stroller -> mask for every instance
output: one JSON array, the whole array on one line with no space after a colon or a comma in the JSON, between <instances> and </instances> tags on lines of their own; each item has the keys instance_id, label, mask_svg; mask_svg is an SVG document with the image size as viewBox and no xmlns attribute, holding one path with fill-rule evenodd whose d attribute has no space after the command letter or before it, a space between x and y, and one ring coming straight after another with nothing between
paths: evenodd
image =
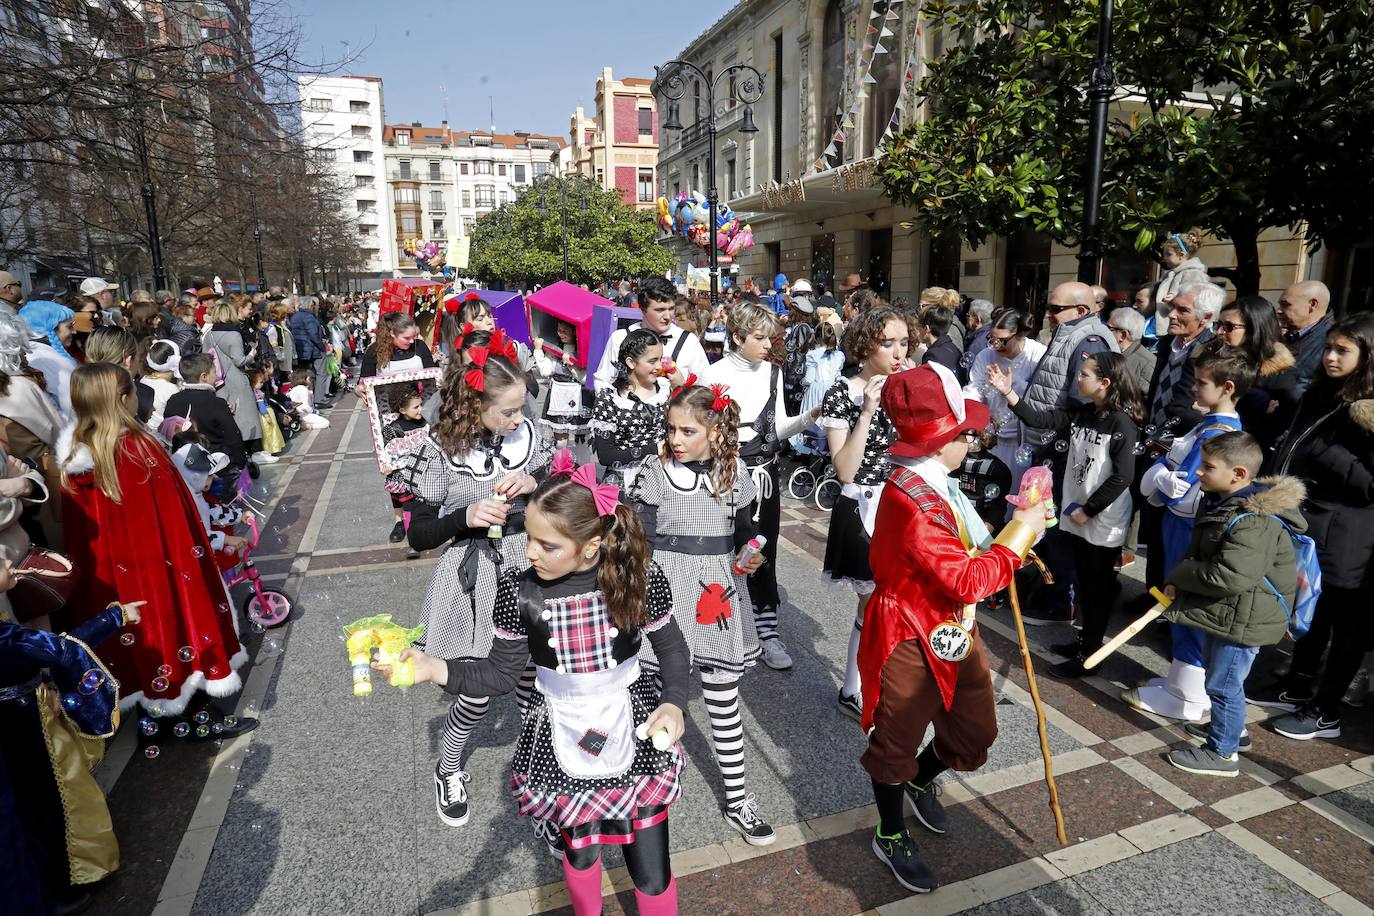
<instances>
[{"instance_id":1,"label":"stroller","mask_svg":"<svg viewBox=\"0 0 1374 916\"><path fill-rule=\"evenodd\" d=\"M787 481L788 494L798 501L812 501L818 509L828 512L833 507L836 497L840 494L841 486L830 460L827 442L823 435L810 430L801 433L796 449L802 463L792 471Z\"/></svg>"}]
</instances>

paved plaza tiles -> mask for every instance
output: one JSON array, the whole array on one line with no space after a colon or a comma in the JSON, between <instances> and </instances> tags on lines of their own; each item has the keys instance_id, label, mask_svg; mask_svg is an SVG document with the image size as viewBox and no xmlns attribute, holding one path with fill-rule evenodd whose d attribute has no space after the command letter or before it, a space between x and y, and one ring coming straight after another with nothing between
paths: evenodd
<instances>
[{"instance_id":1,"label":"paved plaza tiles","mask_svg":"<svg viewBox=\"0 0 1374 916\"><path fill-rule=\"evenodd\" d=\"M1008 611L986 609L980 616L998 691L999 738L984 769L939 782L953 826L945 837L912 830L944 886L932 895L908 897L870 852L873 812L858 727L834 705L853 614L853 597L824 587L818 576L827 520L821 513L786 501L779 567L783 636L797 664L788 673L756 668L742 682L749 788L780 837L771 848L748 847L722 822L701 697L691 702L684 795L669 820L682 912L707 914L1004 913L1371 913L1374 893L1374 715L1348 709L1341 740L1297 742L1273 734L1251 706L1253 746L1237 779L1207 779L1175 770L1162 755L1187 741L1181 729L1128 708L1116 698L1121 688L1165 669L1163 627L1108 661L1098 675L1074 684L1038 678L1070 845L1057 845L1043 781L1035 719ZM259 568L294 597L299 609L287 627L249 639L256 656L239 709L262 720L257 731L217 746L165 742L157 759L147 759L128 720L97 774L107 789L124 856L121 871L96 889L93 911L105 914L509 914L570 911L559 868L515 813L504 789L519 718L512 698L498 699L473 738L470 823L446 828L435 815L431 778L446 703L438 689L379 690L363 703L352 697L339 626L362 615L390 611L406 623L416 617L435 558L405 561L403 548L385 543L392 515L373 461L365 416L350 395L332 414L333 426L293 442L291 458L263 472L271 497ZM633 895L617 850L606 851L606 913L634 912ZM1055 658L1042 648L1068 631L1050 626L1030 632L1041 670ZM1139 593L1139 562L1125 572L1127 595ZM1257 668L1283 660L1267 651Z\"/></svg>"}]
</instances>

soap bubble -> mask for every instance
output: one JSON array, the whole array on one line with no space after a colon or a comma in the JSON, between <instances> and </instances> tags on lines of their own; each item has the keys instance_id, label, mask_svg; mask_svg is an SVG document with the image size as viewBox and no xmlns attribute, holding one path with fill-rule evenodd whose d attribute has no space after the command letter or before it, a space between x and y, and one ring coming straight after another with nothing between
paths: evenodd
<instances>
[{"instance_id":1,"label":"soap bubble","mask_svg":"<svg viewBox=\"0 0 1374 916\"><path fill-rule=\"evenodd\" d=\"M139 727L142 734L149 737L153 736L158 733L159 728L158 724L150 718L142 718L139 723Z\"/></svg>"},{"instance_id":2,"label":"soap bubble","mask_svg":"<svg viewBox=\"0 0 1374 916\"><path fill-rule=\"evenodd\" d=\"M157 668L156 674L161 677L167 677L172 673L172 669L170 665L164 663Z\"/></svg>"},{"instance_id":3,"label":"soap bubble","mask_svg":"<svg viewBox=\"0 0 1374 916\"><path fill-rule=\"evenodd\" d=\"M85 695L93 695L105 682L106 678L105 673L98 669L90 669L84 673L78 684L78 688L79 692Z\"/></svg>"},{"instance_id":4,"label":"soap bubble","mask_svg":"<svg viewBox=\"0 0 1374 916\"><path fill-rule=\"evenodd\" d=\"M165 692L169 686L169 682L168 678L161 676L154 678L151 684L153 691L158 693Z\"/></svg>"},{"instance_id":5,"label":"soap bubble","mask_svg":"<svg viewBox=\"0 0 1374 916\"><path fill-rule=\"evenodd\" d=\"M195 558L204 558L205 552L203 548L199 546L194 546L192 551Z\"/></svg>"},{"instance_id":6,"label":"soap bubble","mask_svg":"<svg viewBox=\"0 0 1374 916\"><path fill-rule=\"evenodd\" d=\"M265 626L257 620L253 620L251 623L251 629L254 634L262 634L265 630Z\"/></svg>"},{"instance_id":7,"label":"soap bubble","mask_svg":"<svg viewBox=\"0 0 1374 916\"><path fill-rule=\"evenodd\" d=\"M149 759L156 759L160 754L160 748L155 745L150 745L144 749L144 756Z\"/></svg>"},{"instance_id":8,"label":"soap bubble","mask_svg":"<svg viewBox=\"0 0 1374 916\"><path fill-rule=\"evenodd\" d=\"M1054 447L1055 451L1059 453L1063 453L1067 452L1069 448L1069 444L1067 440L1061 440L1055 440Z\"/></svg>"},{"instance_id":9,"label":"soap bubble","mask_svg":"<svg viewBox=\"0 0 1374 916\"><path fill-rule=\"evenodd\" d=\"M194 721L198 724L203 724L209 721L210 716L207 710L199 710L194 716Z\"/></svg>"},{"instance_id":10,"label":"soap bubble","mask_svg":"<svg viewBox=\"0 0 1374 916\"><path fill-rule=\"evenodd\" d=\"M1155 437L1159 430L1158 425L1151 424L1146 426L1143 431L1147 437Z\"/></svg>"},{"instance_id":11,"label":"soap bubble","mask_svg":"<svg viewBox=\"0 0 1374 916\"><path fill-rule=\"evenodd\" d=\"M1123 437L1123 434L1119 432L1115 432L1112 436L1113 441L1121 441Z\"/></svg>"},{"instance_id":12,"label":"soap bubble","mask_svg":"<svg viewBox=\"0 0 1374 916\"><path fill-rule=\"evenodd\" d=\"M70 712L75 712L81 705L81 698L77 694L69 693L62 696L62 704L65 709Z\"/></svg>"},{"instance_id":13,"label":"soap bubble","mask_svg":"<svg viewBox=\"0 0 1374 916\"><path fill-rule=\"evenodd\" d=\"M196 726L195 733L198 738L206 738L210 733L209 725L202 725Z\"/></svg>"},{"instance_id":14,"label":"soap bubble","mask_svg":"<svg viewBox=\"0 0 1374 916\"><path fill-rule=\"evenodd\" d=\"M1014 460L1018 467L1028 467L1031 463L1033 457L1031 448L1027 445L1021 445L1016 450L1014 454Z\"/></svg>"},{"instance_id":15,"label":"soap bubble","mask_svg":"<svg viewBox=\"0 0 1374 916\"><path fill-rule=\"evenodd\" d=\"M229 605L227 603L221 602L216 607L217 612L222 613L228 613L230 609Z\"/></svg>"},{"instance_id":16,"label":"soap bubble","mask_svg":"<svg viewBox=\"0 0 1374 916\"><path fill-rule=\"evenodd\" d=\"M224 731L224 727L221 723L216 723L211 726L211 731L215 734L220 734Z\"/></svg>"},{"instance_id":17,"label":"soap bubble","mask_svg":"<svg viewBox=\"0 0 1374 916\"><path fill-rule=\"evenodd\" d=\"M182 646L178 652L178 657L181 662L189 663L195 658L195 651L189 646Z\"/></svg>"},{"instance_id":18,"label":"soap bubble","mask_svg":"<svg viewBox=\"0 0 1374 916\"><path fill-rule=\"evenodd\" d=\"M154 717L161 717L164 713L163 707L159 704L154 704L148 710L150 715Z\"/></svg>"},{"instance_id":19,"label":"soap bubble","mask_svg":"<svg viewBox=\"0 0 1374 916\"><path fill-rule=\"evenodd\" d=\"M989 483L985 486L983 495L986 500L995 500L1001 493L1000 487L998 485Z\"/></svg>"},{"instance_id":20,"label":"soap bubble","mask_svg":"<svg viewBox=\"0 0 1374 916\"><path fill-rule=\"evenodd\" d=\"M127 631L120 635L120 643L124 646L130 646L134 644L136 640L135 634Z\"/></svg>"},{"instance_id":21,"label":"soap bubble","mask_svg":"<svg viewBox=\"0 0 1374 916\"><path fill-rule=\"evenodd\" d=\"M190 732L190 725L184 722L178 722L173 728L174 735L179 738L185 738Z\"/></svg>"},{"instance_id":22,"label":"soap bubble","mask_svg":"<svg viewBox=\"0 0 1374 916\"><path fill-rule=\"evenodd\" d=\"M271 636L265 639L258 652L260 658L271 658L279 656L283 653L280 637L275 636Z\"/></svg>"},{"instance_id":23,"label":"soap bubble","mask_svg":"<svg viewBox=\"0 0 1374 916\"><path fill-rule=\"evenodd\" d=\"M1147 450L1146 444L1141 443L1136 445L1133 449L1133 455L1138 456L1144 455Z\"/></svg>"},{"instance_id":24,"label":"soap bubble","mask_svg":"<svg viewBox=\"0 0 1374 916\"><path fill-rule=\"evenodd\" d=\"M237 717L233 715L228 715L224 717L223 722L224 726L228 728L232 728L236 726L238 721Z\"/></svg>"}]
</instances>

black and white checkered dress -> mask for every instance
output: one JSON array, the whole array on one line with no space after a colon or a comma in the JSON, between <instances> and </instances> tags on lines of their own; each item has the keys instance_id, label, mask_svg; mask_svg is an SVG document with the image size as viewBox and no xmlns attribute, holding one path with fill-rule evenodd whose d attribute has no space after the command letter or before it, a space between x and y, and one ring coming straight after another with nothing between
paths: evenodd
<instances>
[{"instance_id":1,"label":"black and white checkered dress","mask_svg":"<svg viewBox=\"0 0 1374 916\"><path fill-rule=\"evenodd\" d=\"M575 837L601 835L601 842L629 842L633 839L634 819L642 810L668 805L678 798L684 760L679 745L659 752L650 741L637 741L633 761L626 772L613 778L584 778L570 775L558 763L547 704L540 689L532 693L512 763L510 790L521 815L551 821ZM587 580L584 592L545 598L538 635L557 643L558 673L573 676L597 673L616 666L613 646L618 633L605 606L604 595L596 589L595 573L573 573L569 580ZM531 631L520 610L518 577L513 571L501 574L493 618L497 638L528 641ZM670 588L661 570L651 564L645 598L648 622L639 632L646 635L668 625L673 618ZM660 702L655 673L646 669L627 687L635 727L645 722Z\"/></svg>"},{"instance_id":2,"label":"black and white checkered dress","mask_svg":"<svg viewBox=\"0 0 1374 916\"><path fill-rule=\"evenodd\" d=\"M679 625L692 652L693 662L701 669L706 682L733 680L755 663L760 653L746 577L733 571L734 551L702 555L674 551L675 538L733 537L737 510L748 507L758 498L755 485L743 461L738 459L732 491L717 500L707 474L699 474L672 459L666 466L658 457L646 458L638 471L632 498L646 506L657 506L657 533L654 559L668 579Z\"/></svg>"},{"instance_id":3,"label":"black and white checkered dress","mask_svg":"<svg viewBox=\"0 0 1374 916\"><path fill-rule=\"evenodd\" d=\"M657 454L659 444L664 436L664 424L671 388L668 380L659 378L654 395L647 399L642 399L628 392L622 395L613 388L604 389L598 393L592 413L591 428L599 462L607 472L607 481L628 487L633 484L633 477L645 457Z\"/></svg>"},{"instance_id":4,"label":"black and white checkered dress","mask_svg":"<svg viewBox=\"0 0 1374 916\"><path fill-rule=\"evenodd\" d=\"M504 535L499 542L499 555L492 540L485 537L456 541L447 547L437 565L426 594L419 622L427 627L418 644L430 655L445 659L487 658L492 642L492 611L496 596L498 575L503 571L521 571L527 564L525 557L526 536L522 531ZM459 457L448 457L430 437L413 453L407 470L410 490L423 501L441 506L440 517L467 510L467 506L492 495L495 484L512 472L534 474L548 469L552 455L552 448L527 418L516 432L505 437L498 447L474 450ZM468 551L475 551L476 575L471 594L462 585L463 562L474 562ZM522 496L511 503L511 515L523 517L526 499Z\"/></svg>"},{"instance_id":5,"label":"black and white checkered dress","mask_svg":"<svg viewBox=\"0 0 1374 916\"><path fill-rule=\"evenodd\" d=\"M860 594L869 594L873 589L872 573L869 564L870 537L862 522L859 505L849 486L837 499L831 511L823 568L824 575L832 583L851 587ZM862 458L852 483L858 488L884 484L890 472L887 450L896 438L895 428L880 405L870 421ZM862 381L839 378L822 400L822 413L817 422L822 429L855 429L862 409Z\"/></svg>"}]
</instances>

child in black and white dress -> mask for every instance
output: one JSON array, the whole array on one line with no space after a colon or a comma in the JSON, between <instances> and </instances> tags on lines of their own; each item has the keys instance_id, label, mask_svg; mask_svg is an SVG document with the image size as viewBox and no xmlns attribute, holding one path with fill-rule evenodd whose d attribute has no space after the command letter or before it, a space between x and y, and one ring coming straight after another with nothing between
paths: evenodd
<instances>
[{"instance_id":1,"label":"child in black and white dress","mask_svg":"<svg viewBox=\"0 0 1374 916\"><path fill-rule=\"evenodd\" d=\"M582 442L588 433L592 407L591 393L585 385L586 369L575 365L578 346L575 328L568 322L558 321L557 330L562 357L558 358L546 352L544 339L536 338L533 342L533 364L540 378L546 381L545 403L540 420L551 435L557 447L569 441Z\"/></svg>"},{"instance_id":2,"label":"child in black and white dress","mask_svg":"<svg viewBox=\"0 0 1374 916\"><path fill-rule=\"evenodd\" d=\"M640 914L677 914L677 893L669 859L668 808L680 795L684 761L679 745L690 675L690 654L674 617L668 580L654 563L637 512L619 502L618 487L597 483L594 465L575 466L566 449L554 459L553 474L531 495L527 510L530 569L504 572L499 580L494 617L496 638L489 658L479 661L441 660L411 649L400 656L415 663L415 680L439 682L448 692L495 694L513 691L530 661L536 666L536 691L531 696L512 764L510 791L520 814L555 824L564 842L563 869L575 915L602 912L600 846L622 845ZM656 672L641 668L637 653L646 640L660 662Z\"/></svg>"},{"instance_id":3,"label":"child in black and white dress","mask_svg":"<svg viewBox=\"0 0 1374 916\"><path fill-rule=\"evenodd\" d=\"M654 558L670 583L681 626L700 672L716 757L724 781L726 821L752 845L768 845L777 838L772 828L760 817L754 797L745 791L742 726L738 705L738 682L745 669L755 665L760 653L745 576L763 566L763 554L756 554L741 574L733 569L739 551L757 531L752 518L757 493L737 450L738 409L723 391L696 386L680 390L669 405L663 454L644 459L632 493L654 545Z\"/></svg>"},{"instance_id":4,"label":"child in black and white dress","mask_svg":"<svg viewBox=\"0 0 1374 916\"><path fill-rule=\"evenodd\" d=\"M443 387L438 419L425 439L403 464L406 488L415 495L407 537L414 550L444 549L425 596L420 622L426 629L417 645L437 658L462 660L485 659L493 644L492 616L500 573L521 570L526 566L524 522L526 498L548 466L553 451L524 414L525 380L497 331L484 350L468 355L467 369L449 371ZM469 735L489 709L489 697L460 694L450 710L443 735L442 754L435 771L436 803L442 820L455 827L467 822L466 772L462 769ZM523 707L534 679L531 669L516 694Z\"/></svg>"},{"instance_id":5,"label":"child in black and white dress","mask_svg":"<svg viewBox=\"0 0 1374 916\"><path fill-rule=\"evenodd\" d=\"M625 335L617 360L618 374L611 388L602 389L596 399L592 414L593 447L598 463L605 469L608 479L629 489L645 456L658 455L671 386L662 371L663 347L657 335L644 329L635 329Z\"/></svg>"},{"instance_id":6,"label":"child in black and white dress","mask_svg":"<svg viewBox=\"0 0 1374 916\"><path fill-rule=\"evenodd\" d=\"M909 367L908 354L910 331L901 313L887 306L870 308L859 317L845 338L850 357L858 359L861 371L853 378L840 377L823 399L818 425L826 434L832 463L843 488L831 511L823 568L825 576L833 583L846 584L858 595L855 619L848 649L845 676L838 697L839 709L857 719L861 719L860 680L857 657L865 610L874 585L869 563L870 539L880 495L890 472L887 451L897 435L880 403L884 378Z\"/></svg>"}]
</instances>

